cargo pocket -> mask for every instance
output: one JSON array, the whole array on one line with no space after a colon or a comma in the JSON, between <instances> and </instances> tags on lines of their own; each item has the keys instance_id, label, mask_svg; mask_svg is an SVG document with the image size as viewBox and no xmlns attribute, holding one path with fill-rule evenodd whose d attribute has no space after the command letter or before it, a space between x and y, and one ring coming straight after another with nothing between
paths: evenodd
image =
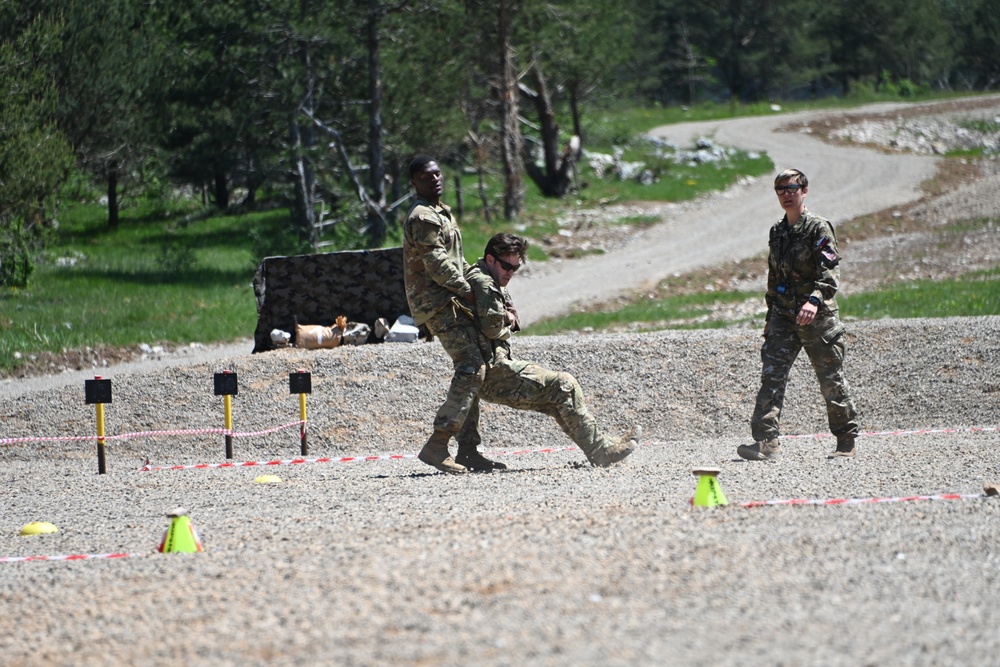
<instances>
[{"instance_id":1,"label":"cargo pocket","mask_svg":"<svg viewBox=\"0 0 1000 667\"><path fill-rule=\"evenodd\" d=\"M821 338L824 344L830 345L842 337L845 332L845 328L843 324L838 322L828 331L824 332Z\"/></svg>"}]
</instances>

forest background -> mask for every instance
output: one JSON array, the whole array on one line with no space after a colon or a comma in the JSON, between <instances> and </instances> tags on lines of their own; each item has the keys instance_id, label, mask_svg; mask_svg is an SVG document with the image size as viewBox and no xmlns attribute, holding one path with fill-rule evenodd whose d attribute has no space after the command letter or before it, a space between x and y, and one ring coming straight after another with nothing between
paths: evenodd
<instances>
[{"instance_id":1,"label":"forest background","mask_svg":"<svg viewBox=\"0 0 1000 667\"><path fill-rule=\"evenodd\" d=\"M883 97L918 99L936 94L990 90L1000 81L1000 18L987 0L887 0L862 7L850 2L794 3L787 0L727 0L706 5L675 0L289 0L198 3L151 0L3 0L0 4L0 288L6 312L0 311L0 333L13 332L38 299L27 292L35 268L51 266L88 270L105 280L147 282L168 293L172 282L247 286L247 267L267 255L371 247L398 243L398 220L407 207L406 163L417 151L433 154L455 177L452 202L487 228L523 220L552 202L580 196L583 151L626 146L652 124L707 114L734 115L779 104L826 104ZM243 242L247 256L240 266L196 258L197 244L208 244L212 236ZM43 349L78 344L78 338L35 325L34 336ZM101 271L77 247L121 249ZM767 171L767 162L747 155L731 174ZM124 255L141 239L148 264L137 270ZM124 298L135 321L157 319ZM218 322L219 331L245 330L246 322ZM158 303L159 317L184 320ZM215 310L214 297L204 296L201 308ZM196 225L203 234L195 244L190 233ZM134 342L96 336L108 344Z\"/></svg>"}]
</instances>

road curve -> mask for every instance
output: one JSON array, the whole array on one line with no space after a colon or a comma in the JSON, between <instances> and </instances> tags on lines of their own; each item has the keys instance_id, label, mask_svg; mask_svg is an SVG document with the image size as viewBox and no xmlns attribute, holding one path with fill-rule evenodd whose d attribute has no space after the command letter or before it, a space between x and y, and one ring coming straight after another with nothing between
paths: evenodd
<instances>
[{"instance_id":1,"label":"road curve","mask_svg":"<svg viewBox=\"0 0 1000 667\"><path fill-rule=\"evenodd\" d=\"M577 304L606 301L622 293L655 284L674 273L746 258L763 251L768 229L781 215L768 176L679 208L677 214L635 236L626 247L602 255L532 266L532 274L512 281L510 289L523 321L528 325L538 319L570 312ZM809 208L836 223L920 198L919 184L934 175L938 158L911 154L889 154L866 148L828 144L806 132L780 130L791 123L816 121L845 114L880 113L904 106L899 104L877 104L845 111L815 111L717 121L684 123L654 128L649 134L687 147L699 136L709 136L722 145L768 153L778 170L790 167L801 169L810 178Z\"/></svg>"}]
</instances>

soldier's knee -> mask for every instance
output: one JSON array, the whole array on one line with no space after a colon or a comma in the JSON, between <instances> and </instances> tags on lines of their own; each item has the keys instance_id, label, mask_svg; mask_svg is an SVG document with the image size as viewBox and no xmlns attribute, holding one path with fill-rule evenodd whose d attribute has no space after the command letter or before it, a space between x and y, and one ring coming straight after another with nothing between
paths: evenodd
<instances>
[{"instance_id":1,"label":"soldier's knee","mask_svg":"<svg viewBox=\"0 0 1000 667\"><path fill-rule=\"evenodd\" d=\"M572 393L579 389L579 383L573 375L567 372L561 371L555 373L555 382L564 393Z\"/></svg>"},{"instance_id":2,"label":"soldier's knee","mask_svg":"<svg viewBox=\"0 0 1000 667\"><path fill-rule=\"evenodd\" d=\"M577 384L575 377L571 374L567 372L563 371L558 371L554 373L556 379L560 384L573 385Z\"/></svg>"}]
</instances>

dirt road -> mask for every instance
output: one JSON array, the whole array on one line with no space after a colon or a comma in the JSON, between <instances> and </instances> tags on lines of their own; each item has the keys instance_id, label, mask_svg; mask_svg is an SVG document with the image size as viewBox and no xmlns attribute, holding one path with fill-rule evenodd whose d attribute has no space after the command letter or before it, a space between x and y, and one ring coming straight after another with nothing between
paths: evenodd
<instances>
[{"instance_id":1,"label":"dirt road","mask_svg":"<svg viewBox=\"0 0 1000 667\"><path fill-rule=\"evenodd\" d=\"M608 300L623 292L658 282L672 274L752 256L765 249L767 230L781 214L770 187L772 179L766 178L693 203L671 218L636 235L625 248L602 255L532 268L533 274L513 282L510 290L525 322L570 311L574 304ZM810 177L809 207L835 223L919 199L921 182L933 176L939 159L911 154L891 154L867 148L831 145L807 132L780 130L791 123L816 123L845 114L841 111L820 111L661 126L650 134L687 147L699 136L710 136L719 144L768 153L778 169L795 166ZM904 107L898 104L878 104L851 110L851 114L876 114Z\"/></svg>"}]
</instances>

